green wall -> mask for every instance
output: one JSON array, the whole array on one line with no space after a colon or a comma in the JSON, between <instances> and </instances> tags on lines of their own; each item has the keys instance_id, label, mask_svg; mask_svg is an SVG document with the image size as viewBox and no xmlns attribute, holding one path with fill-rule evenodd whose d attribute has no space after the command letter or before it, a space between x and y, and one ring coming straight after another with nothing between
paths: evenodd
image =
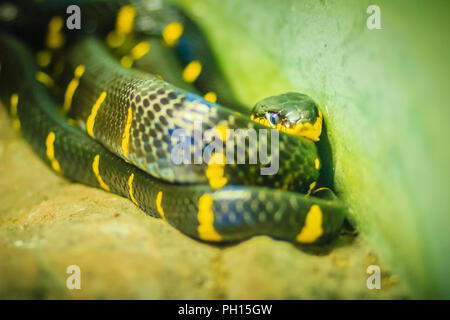
<instances>
[{"instance_id":1,"label":"green wall","mask_svg":"<svg viewBox=\"0 0 450 320\"><path fill-rule=\"evenodd\" d=\"M444 1L417 1L283 0L178 0L197 20L204 28L238 96L249 105L266 96L292 90L309 94L321 105L326 117L334 157L336 189L350 207L351 218L381 256L382 262L387 263L417 298L450 297L450 277L448 273L450 256L449 149L447 139L450 135L449 77L449 4ZM381 7L381 30L368 30L366 26L367 8L371 3Z\"/></svg>"}]
</instances>

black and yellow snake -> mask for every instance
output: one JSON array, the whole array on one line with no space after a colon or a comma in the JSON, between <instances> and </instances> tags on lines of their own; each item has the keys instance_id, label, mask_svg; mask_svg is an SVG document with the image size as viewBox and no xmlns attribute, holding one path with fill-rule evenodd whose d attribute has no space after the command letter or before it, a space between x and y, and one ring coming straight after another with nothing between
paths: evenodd
<instances>
[{"instance_id":1,"label":"black and yellow snake","mask_svg":"<svg viewBox=\"0 0 450 320\"><path fill-rule=\"evenodd\" d=\"M106 190L128 198L149 215L161 218L188 235L206 241L231 241L240 240L256 235L269 235L275 238L304 243L314 243L326 241L337 234L345 217L345 208L329 189L316 187L321 165L315 143L321 134L322 114L313 101L305 95L291 93L268 98L256 104L251 117L207 100L194 92L187 91L191 85L176 85L178 80L167 82L159 75L143 71L150 42L133 40L132 49L127 56L117 52L134 36L129 32L121 32L119 21L108 35L110 41L122 41L111 50L97 37L86 35L77 38L71 46L63 50L57 46L48 49L55 65L59 60L63 66L54 79L38 67L31 50L15 37L5 33L0 35L0 98L9 111L14 128L21 131L36 153L56 172L74 181ZM210 132L212 137L201 139L196 149L195 144L187 150L189 161L175 164L171 158L176 147L174 132L184 131L184 139L193 139L198 132ZM263 149L278 155L278 169L276 174L262 175L261 171L274 163L248 162L252 154L258 154ZM228 163L230 154L225 151L232 151L235 157L244 156L245 164ZM209 150L208 157L195 163L195 150ZM215 139L223 143L223 150L209 149ZM269 127L277 128L277 148L273 148L273 137ZM253 130L262 134L253 141L248 134ZM118 10L131 9L131 5L124 5ZM52 92L60 91L60 101ZM159 67L152 61L149 66Z\"/></svg>"}]
</instances>

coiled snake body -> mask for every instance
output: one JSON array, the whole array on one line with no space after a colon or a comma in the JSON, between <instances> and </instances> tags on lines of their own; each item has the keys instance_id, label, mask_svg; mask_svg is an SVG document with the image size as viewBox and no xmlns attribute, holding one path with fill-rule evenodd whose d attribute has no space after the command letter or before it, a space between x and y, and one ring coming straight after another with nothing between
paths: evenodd
<instances>
[{"instance_id":1,"label":"coiled snake body","mask_svg":"<svg viewBox=\"0 0 450 320\"><path fill-rule=\"evenodd\" d=\"M3 104L7 106L15 128L21 131L38 155L56 172L72 180L109 191L127 197L149 215L161 218L188 235L206 241L231 241L240 240L256 235L269 235L276 238L304 243L322 242L336 235L344 221L345 209L335 198L323 199L312 196L316 191L315 185L319 175L320 163L314 142L289 133L294 129L283 127L276 117L282 113L274 113L264 101L259 107L266 113L260 117L256 111L253 119L206 100L202 97L174 86L154 75L122 66L97 39L88 36L83 38L63 54L65 67L58 79L58 85L66 91L61 101L63 113L46 86L30 52L18 39L4 33L0 38L0 96ZM195 148L188 149L189 162L177 164L171 160L175 146L173 133L180 129L190 139L200 132L208 131L223 144L223 150L209 150L214 138L201 139L198 151L210 151L206 161L192 163ZM246 159L264 149L278 154L279 168L276 174L261 175L259 171L270 165L266 163L240 164L228 163L226 150L230 144L235 155L244 155ZM239 146L238 141L249 141L248 130L264 133L256 141ZM266 125L273 125L285 132L277 132L277 151L273 148L271 131ZM280 95L287 102L299 95ZM69 124L65 115L75 120L79 127ZM283 118L291 117L297 110L290 110Z\"/></svg>"}]
</instances>

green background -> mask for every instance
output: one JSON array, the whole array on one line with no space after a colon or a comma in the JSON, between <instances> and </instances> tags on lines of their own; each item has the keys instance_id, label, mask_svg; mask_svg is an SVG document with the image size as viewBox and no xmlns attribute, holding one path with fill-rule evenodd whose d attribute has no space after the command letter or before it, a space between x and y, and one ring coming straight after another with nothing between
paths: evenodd
<instances>
[{"instance_id":1,"label":"green background","mask_svg":"<svg viewBox=\"0 0 450 320\"><path fill-rule=\"evenodd\" d=\"M450 298L450 278L448 274L450 255L449 149L447 139L449 135L449 38L448 1L375 1L325 0L321 1L279 0L177 0L197 21L204 29L238 97L250 106L263 97L292 90L308 94L320 104L325 114L334 158L336 190L350 207L351 219L381 257L408 287L413 296L421 298ZM366 26L367 6L377 4L381 10L381 30L369 30Z\"/></svg>"}]
</instances>

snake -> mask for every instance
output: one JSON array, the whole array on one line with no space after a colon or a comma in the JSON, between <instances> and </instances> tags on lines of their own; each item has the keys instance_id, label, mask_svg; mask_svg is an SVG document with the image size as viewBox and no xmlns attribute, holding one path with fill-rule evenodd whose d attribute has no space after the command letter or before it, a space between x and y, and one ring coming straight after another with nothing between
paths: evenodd
<instances>
[{"instance_id":1,"label":"snake","mask_svg":"<svg viewBox=\"0 0 450 320\"><path fill-rule=\"evenodd\" d=\"M13 127L20 132L43 161L55 172L73 181L114 193L127 198L150 216L161 218L187 235L203 241L216 242L240 241L258 235L266 235L279 239L306 244L327 242L338 234L346 215L346 208L330 189L316 187L321 165L315 142L320 139L323 118L321 110L309 96L292 92L266 98L256 104L250 116L210 101L198 94L164 80L160 76L135 68L125 67L97 37L88 35L84 36L62 53L64 67L57 79L58 86L66 90L60 102L50 89L48 81L43 81L42 72L36 64L33 52L19 38L4 32L0 37L0 99L9 111ZM271 155L269 162L256 161L245 163L254 155L260 155L264 150ZM233 163L234 156L243 157L244 163ZM181 153L182 163L174 163L173 158ZM260 174L271 170L276 161L276 173Z\"/></svg>"}]
</instances>

